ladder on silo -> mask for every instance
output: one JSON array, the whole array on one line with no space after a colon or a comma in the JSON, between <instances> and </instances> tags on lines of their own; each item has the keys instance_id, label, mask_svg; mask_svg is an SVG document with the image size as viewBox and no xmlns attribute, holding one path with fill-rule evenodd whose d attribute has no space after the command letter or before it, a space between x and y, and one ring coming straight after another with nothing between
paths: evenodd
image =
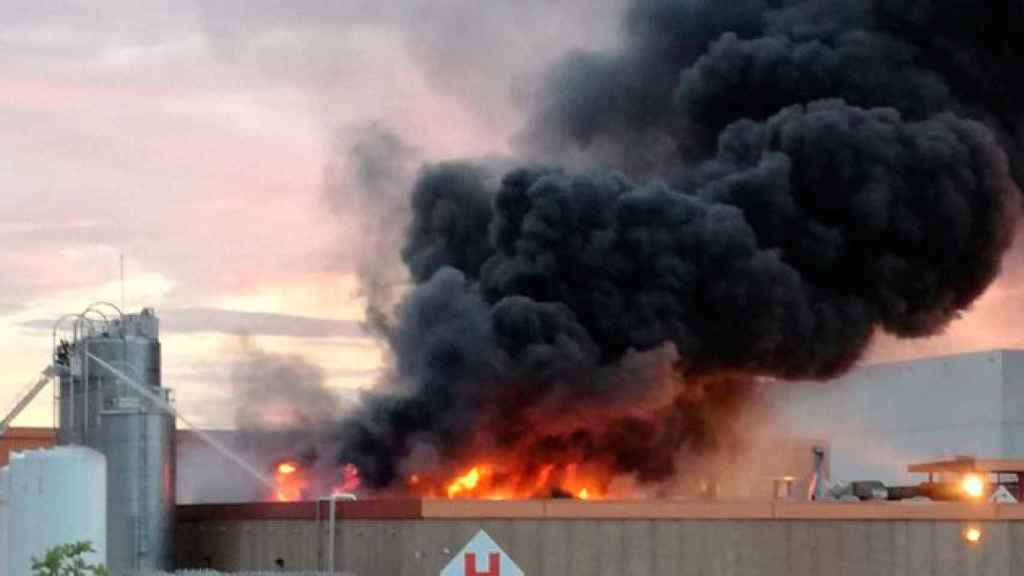
<instances>
[{"instance_id":1,"label":"ladder on silo","mask_svg":"<svg viewBox=\"0 0 1024 576\"><path fill-rule=\"evenodd\" d=\"M32 401L42 390L50 380L51 371L49 368L42 373L39 379L22 390L12 408L0 422L0 438L6 433L9 426L13 421Z\"/></svg>"}]
</instances>

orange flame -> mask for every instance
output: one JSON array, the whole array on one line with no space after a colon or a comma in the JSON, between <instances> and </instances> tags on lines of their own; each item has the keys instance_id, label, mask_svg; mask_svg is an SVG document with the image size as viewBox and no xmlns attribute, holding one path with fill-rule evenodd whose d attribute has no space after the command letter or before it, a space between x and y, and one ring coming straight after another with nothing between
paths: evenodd
<instances>
[{"instance_id":1,"label":"orange flame","mask_svg":"<svg viewBox=\"0 0 1024 576\"><path fill-rule=\"evenodd\" d=\"M361 478L357 467L350 463L346 463L342 468L342 477L340 482L332 487L332 495L337 496L344 494L351 494L355 492L361 484Z\"/></svg>"},{"instance_id":2,"label":"orange flame","mask_svg":"<svg viewBox=\"0 0 1024 576\"><path fill-rule=\"evenodd\" d=\"M304 490L307 488L307 481L303 476L300 466L297 462L291 461L284 461L277 464L275 468L274 480L276 487L274 498L280 502L292 502L302 500Z\"/></svg>"},{"instance_id":3,"label":"orange flame","mask_svg":"<svg viewBox=\"0 0 1024 576\"><path fill-rule=\"evenodd\" d=\"M406 480L406 486L422 496L430 498L499 500L562 497L584 499L600 499L606 496L606 484L596 476L584 473L574 464L565 465L547 464L539 466L530 466L526 471L514 466L505 467L482 463L476 463L464 472L448 480L439 482L435 479L423 474L412 474Z\"/></svg>"},{"instance_id":4,"label":"orange flame","mask_svg":"<svg viewBox=\"0 0 1024 576\"><path fill-rule=\"evenodd\" d=\"M448 484L446 489L449 499L453 499L463 493L471 494L476 488L479 483L481 475L481 468L475 465L470 471L463 475L456 478Z\"/></svg>"}]
</instances>

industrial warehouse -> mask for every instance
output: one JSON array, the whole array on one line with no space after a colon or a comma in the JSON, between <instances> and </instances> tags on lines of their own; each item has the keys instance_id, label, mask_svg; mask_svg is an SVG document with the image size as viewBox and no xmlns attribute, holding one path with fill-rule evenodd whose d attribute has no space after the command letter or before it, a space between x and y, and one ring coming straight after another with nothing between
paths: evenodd
<instances>
[{"instance_id":1,"label":"industrial warehouse","mask_svg":"<svg viewBox=\"0 0 1024 576\"><path fill-rule=\"evenodd\" d=\"M397 0L164 0L50 3L0 1L0 183L0 365L0 576L741 576L1024 575L1024 99L1024 3L1019 0Z\"/></svg>"},{"instance_id":2,"label":"industrial warehouse","mask_svg":"<svg viewBox=\"0 0 1024 576\"><path fill-rule=\"evenodd\" d=\"M59 427L55 431L7 429L0 441L9 464L0 471L0 543L6 548L8 575L25 575L29 556L55 543L89 538L113 570L126 574L180 569L321 571L357 574L438 574L481 529L527 574L815 574L845 566L853 573L913 573L1013 574L1024 564L1016 551L1024 538L1024 506L1018 505L1024 456L1013 439L1013 414L1003 409L1024 391L1024 352L998 351L870 366L850 373L820 400L807 393L795 412L784 416L795 434L817 434L815 440L773 444L779 465L751 482L764 489L743 494L712 492L698 499L639 498L590 500L579 498L508 500L391 497L334 492L285 494L302 464L270 471L272 459L259 463L271 484L256 501L178 503L175 492L190 492L189 478L176 473L178 455L214 445L225 474L245 473L246 448L228 435L175 429L175 418L160 376L159 319L151 309L132 315L99 305L65 319L54 329L54 364L47 374L55 379ZM941 391L918 422L899 411L877 410L881 397L912 400L928 396L927 391ZM819 403L846 403L841 426L816 427L799 413L841 413ZM956 394L963 380L975 382L970 393Z\"/></svg>"}]
</instances>

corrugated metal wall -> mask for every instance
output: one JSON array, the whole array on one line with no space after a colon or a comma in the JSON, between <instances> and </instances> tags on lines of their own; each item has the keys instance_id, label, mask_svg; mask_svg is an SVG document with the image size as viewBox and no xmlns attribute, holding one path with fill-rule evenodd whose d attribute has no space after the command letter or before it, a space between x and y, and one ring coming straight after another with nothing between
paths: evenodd
<instances>
[{"instance_id":1,"label":"corrugated metal wall","mask_svg":"<svg viewBox=\"0 0 1024 576\"><path fill-rule=\"evenodd\" d=\"M665 576L914 575L1008 575L1024 573L1024 522L981 522L984 537L978 545L966 544L961 535L966 523L955 521L607 520L503 520L346 520L339 523L336 536L336 569L363 576L415 576L437 574L480 528L485 530L529 576ZM313 570L321 568L317 543L326 536L309 520L229 521L179 527L178 540L179 567L208 566L221 570L274 570L277 557L283 559L286 570Z\"/></svg>"},{"instance_id":2,"label":"corrugated metal wall","mask_svg":"<svg viewBox=\"0 0 1024 576\"><path fill-rule=\"evenodd\" d=\"M788 503L732 504L645 501L636 503L553 501L495 503L475 502L456 503L423 501L388 504L373 502L346 503L337 522L334 549L337 570L363 576L436 575L481 528L486 531L529 576L634 576L945 575L1024 575L1024 505L898 504L822 504ZM327 570L327 522L314 520L316 507L308 503L285 508L254 504L240 507L201 507L178 514L178 568L212 568L220 570L273 570L279 558L287 570ZM962 537L966 527L979 527L983 533L980 543L970 544Z\"/></svg>"}]
</instances>

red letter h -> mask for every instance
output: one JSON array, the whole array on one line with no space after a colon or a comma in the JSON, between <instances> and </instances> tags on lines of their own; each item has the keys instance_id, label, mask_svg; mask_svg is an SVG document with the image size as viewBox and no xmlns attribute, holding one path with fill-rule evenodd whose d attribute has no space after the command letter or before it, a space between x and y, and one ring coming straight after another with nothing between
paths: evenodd
<instances>
[{"instance_id":1,"label":"red letter h","mask_svg":"<svg viewBox=\"0 0 1024 576\"><path fill-rule=\"evenodd\" d=\"M500 554L492 552L488 557L489 565L487 572L478 572L476 566L476 554L467 552L464 556L464 570L466 576L500 576Z\"/></svg>"}]
</instances>

